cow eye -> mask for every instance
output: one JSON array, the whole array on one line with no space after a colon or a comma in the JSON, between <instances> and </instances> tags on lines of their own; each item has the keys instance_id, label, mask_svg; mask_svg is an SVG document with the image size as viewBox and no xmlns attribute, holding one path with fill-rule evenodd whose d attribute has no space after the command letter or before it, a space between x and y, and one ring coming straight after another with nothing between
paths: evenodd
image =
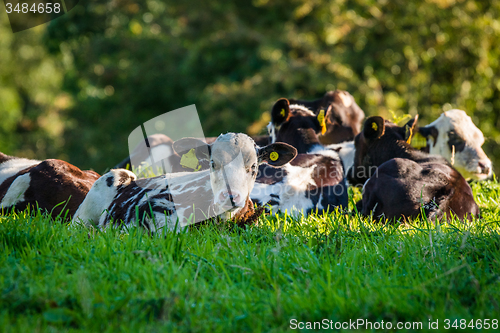
<instances>
[{"instance_id":1,"label":"cow eye","mask_svg":"<svg viewBox=\"0 0 500 333\"><path fill-rule=\"evenodd\" d=\"M451 151L453 148L454 145L455 147L455 151L459 152L463 150L464 149L466 144L464 139L458 135L453 131L450 131L448 134L448 139L449 137L448 144Z\"/></svg>"},{"instance_id":2,"label":"cow eye","mask_svg":"<svg viewBox=\"0 0 500 333\"><path fill-rule=\"evenodd\" d=\"M252 166L252 170L255 170L257 166L257 165L255 162Z\"/></svg>"},{"instance_id":3,"label":"cow eye","mask_svg":"<svg viewBox=\"0 0 500 333\"><path fill-rule=\"evenodd\" d=\"M454 132L450 132L449 134L449 138L452 143L459 144L463 142L464 142L464 140Z\"/></svg>"}]
</instances>

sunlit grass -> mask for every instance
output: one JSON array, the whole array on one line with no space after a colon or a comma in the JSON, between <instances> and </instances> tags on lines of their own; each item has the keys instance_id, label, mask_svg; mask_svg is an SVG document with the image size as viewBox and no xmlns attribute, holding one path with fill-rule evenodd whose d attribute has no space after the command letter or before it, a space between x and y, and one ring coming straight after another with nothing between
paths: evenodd
<instances>
[{"instance_id":1,"label":"sunlit grass","mask_svg":"<svg viewBox=\"0 0 500 333\"><path fill-rule=\"evenodd\" d=\"M320 321L325 318L335 322L362 319L373 321L421 321L426 329L429 320L443 319L498 319L500 296L500 228L499 217L500 183L491 181L471 184L482 213L482 219L465 223L456 220L446 224L435 224L425 220L402 225L385 225L371 222L352 213L338 212L295 219L285 214L261 217L258 225L246 230L215 225L177 234L168 233L162 237L151 237L137 229L124 233L112 229L102 232L81 227L73 228L37 212L13 213L0 218L0 326L3 332L31 332L38 329L56 331L76 330L110 332L119 330L136 332L213 331L227 332L266 331L275 332L289 329L291 319L302 321Z\"/></svg>"}]
</instances>

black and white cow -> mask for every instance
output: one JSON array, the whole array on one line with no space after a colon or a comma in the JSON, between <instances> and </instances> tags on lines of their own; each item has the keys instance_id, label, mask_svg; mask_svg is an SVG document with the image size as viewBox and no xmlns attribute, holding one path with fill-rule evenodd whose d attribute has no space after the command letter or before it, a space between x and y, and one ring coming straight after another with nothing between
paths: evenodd
<instances>
[{"instance_id":1,"label":"black and white cow","mask_svg":"<svg viewBox=\"0 0 500 333\"><path fill-rule=\"evenodd\" d=\"M431 154L441 155L453 165L466 179L483 180L492 176L492 163L481 147L484 142L484 137L482 132L476 127L471 118L462 110L454 109L445 112L436 120L427 126L419 128L419 133L423 135L427 140L427 145L424 149Z\"/></svg>"},{"instance_id":2,"label":"black and white cow","mask_svg":"<svg viewBox=\"0 0 500 333\"><path fill-rule=\"evenodd\" d=\"M188 154L192 158L209 161L211 169L194 172L173 173L146 179L136 179L134 174L124 169L113 170L101 177L94 185L74 216L73 223L81 221L87 225L94 223L101 229L110 225L119 226L132 226L137 219L139 224L150 232L154 233L165 229L174 230L176 226L183 228L195 220L202 221L208 217L219 216L223 219L234 219L254 208L249 196L255 182L259 164L266 163L275 166L282 166L297 156L295 148L283 143L276 143L260 148L248 135L229 133L219 136L212 145L193 138L187 138L176 141L173 145L174 150L182 155Z\"/></svg>"},{"instance_id":3,"label":"black and white cow","mask_svg":"<svg viewBox=\"0 0 500 333\"><path fill-rule=\"evenodd\" d=\"M70 219L74 214L93 184L100 176L93 171L84 171L66 162L55 159L50 159L42 161L17 158L0 153L0 211L8 212L13 209L21 212L28 207L39 208L46 212L51 213L52 217L62 216ZM64 214L67 209L67 215Z\"/></svg>"},{"instance_id":4,"label":"black and white cow","mask_svg":"<svg viewBox=\"0 0 500 333\"><path fill-rule=\"evenodd\" d=\"M348 195L341 158L334 152L327 152L323 154L298 154L294 160L279 169L266 165L261 165L254 188L250 194L251 200L259 205L268 205L275 211L286 212L294 217L300 214L309 214L315 212L321 213L326 212L333 212L335 208L346 209L348 205Z\"/></svg>"},{"instance_id":5,"label":"black and white cow","mask_svg":"<svg viewBox=\"0 0 500 333\"><path fill-rule=\"evenodd\" d=\"M441 156L428 154L411 147L409 143L414 132L418 116L411 120L404 126L400 127L380 117L376 116L367 119L362 132L356 136L355 141L356 150L354 164L347 174L351 185L363 185L363 194L362 199L357 205L358 210L365 215L373 214L374 218L397 219L404 219L418 217L423 211L431 220L440 219L445 215L450 220L452 212L460 219L479 215L479 209L474 199L472 191L469 185L462 175L456 170Z\"/></svg>"},{"instance_id":6,"label":"black and white cow","mask_svg":"<svg viewBox=\"0 0 500 333\"><path fill-rule=\"evenodd\" d=\"M271 114L273 123L278 125L272 135L273 141L287 143L295 147L299 153L295 159L280 170L275 172L268 166L261 166L251 198L254 202L271 205L274 210L287 211L292 214L303 212L308 213L318 210L320 212L333 211L335 207L347 208L348 202L347 186L344 175L343 163L336 150L325 149L319 140L318 136L323 129L324 125L323 119L310 110L300 105L290 105L289 101L283 98L277 101L273 107Z\"/></svg>"},{"instance_id":7,"label":"black and white cow","mask_svg":"<svg viewBox=\"0 0 500 333\"><path fill-rule=\"evenodd\" d=\"M332 128L339 126L334 126L325 119L323 114L317 114L304 106L296 104L291 104L287 99L283 98L276 102L271 111L271 121L268 127L271 138L271 142L284 142L296 147L299 154L314 153L318 152L323 153L328 150L337 152L342 160L345 174L352 165L354 157L354 141L344 141L340 143L333 143L334 140L327 139L328 143L325 147L321 140L321 133L330 133L330 138L332 135ZM331 111L332 105L326 112L327 116Z\"/></svg>"}]
</instances>

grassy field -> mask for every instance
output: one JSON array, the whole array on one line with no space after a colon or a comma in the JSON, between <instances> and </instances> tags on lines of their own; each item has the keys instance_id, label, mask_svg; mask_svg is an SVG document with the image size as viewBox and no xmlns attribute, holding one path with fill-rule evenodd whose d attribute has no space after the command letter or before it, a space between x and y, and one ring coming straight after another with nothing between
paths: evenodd
<instances>
[{"instance_id":1,"label":"grassy field","mask_svg":"<svg viewBox=\"0 0 500 333\"><path fill-rule=\"evenodd\" d=\"M124 331L139 332L279 332L307 326L306 322L327 320L333 329L360 319L372 323L358 326L356 331L387 331L388 321L393 327L388 331L395 331L399 322L414 327L408 331L419 331L418 321L427 332L430 322L437 323L438 331L445 331L447 324L469 331L481 320L489 319L490 331L495 331L493 319L500 319L500 231L499 220L500 184L496 181L471 184L483 215L482 219L465 224L459 222L437 225L424 221L402 226L371 224L355 215L333 214L294 220L286 216L262 217L259 225L247 230L217 226L211 226L190 232L153 238L137 230L127 234L113 230L97 232L82 228L72 229L41 214L27 212L0 217L0 332L71 331L108 332ZM374 330L383 320L385 329Z\"/></svg>"}]
</instances>

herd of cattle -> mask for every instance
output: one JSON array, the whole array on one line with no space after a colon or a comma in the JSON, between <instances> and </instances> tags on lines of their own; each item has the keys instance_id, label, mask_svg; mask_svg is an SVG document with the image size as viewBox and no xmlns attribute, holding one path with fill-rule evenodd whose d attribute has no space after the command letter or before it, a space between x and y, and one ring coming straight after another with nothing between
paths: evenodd
<instances>
[{"instance_id":1,"label":"herd of cattle","mask_svg":"<svg viewBox=\"0 0 500 333\"><path fill-rule=\"evenodd\" d=\"M326 93L322 100L308 101L281 98L273 105L268 129L269 135L252 138L242 133L229 133L204 140L185 138L175 141L160 133L149 137L144 142L150 152L160 150L169 152L168 169L160 176L138 179L134 173L126 169L134 161L150 162L142 149L138 149L103 177L92 171L84 171L64 161L53 159L40 161L8 156L0 152L0 208L2 213L34 207L71 221L72 225L81 223L102 228L140 226L153 233L163 230L171 230L214 217L224 220L255 221L255 205L295 215L316 212L348 211L348 186L362 186L362 199L356 205L357 211L376 220L403 221L423 214L430 219L450 218L454 215L461 219L479 216L479 210L467 180L483 180L492 176L492 164L482 149L484 136L463 110L448 110L431 124L420 128L417 124L418 116L399 126L378 116L365 119L365 114L348 92L336 90ZM205 217L193 220L194 215Z\"/></svg>"}]
</instances>

